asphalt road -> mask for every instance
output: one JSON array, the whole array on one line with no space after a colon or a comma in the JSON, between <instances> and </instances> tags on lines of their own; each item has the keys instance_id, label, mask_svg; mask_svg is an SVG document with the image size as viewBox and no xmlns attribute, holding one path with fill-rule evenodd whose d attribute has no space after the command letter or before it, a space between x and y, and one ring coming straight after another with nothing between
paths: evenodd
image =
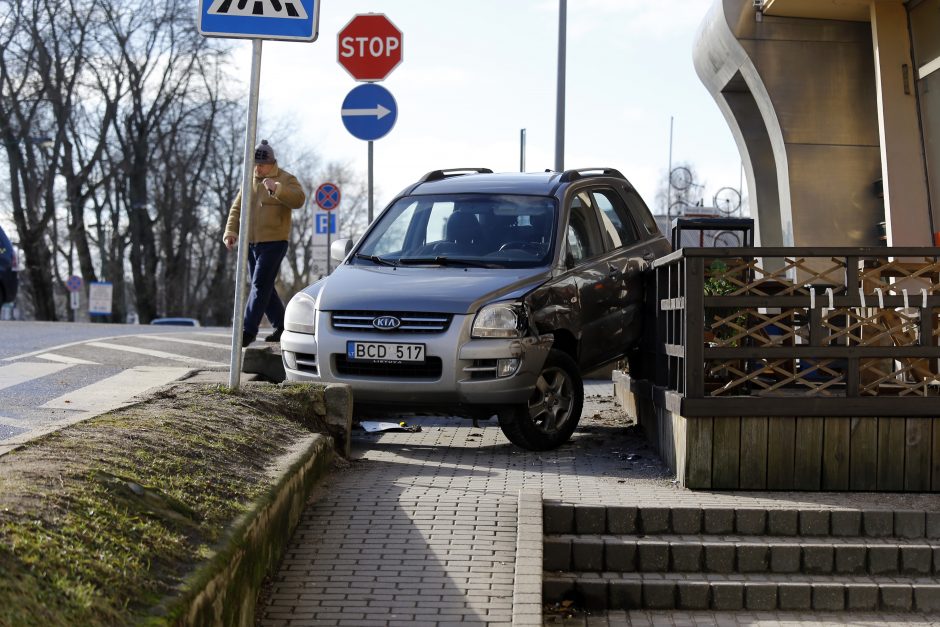
<instances>
[{"instance_id":1,"label":"asphalt road","mask_svg":"<svg viewBox=\"0 0 940 627\"><path fill-rule=\"evenodd\" d=\"M96 414L127 403L135 395L184 376L193 369L229 369L231 332L228 328L103 324L0 321L0 444L13 438L21 438L56 425Z\"/></svg>"}]
</instances>

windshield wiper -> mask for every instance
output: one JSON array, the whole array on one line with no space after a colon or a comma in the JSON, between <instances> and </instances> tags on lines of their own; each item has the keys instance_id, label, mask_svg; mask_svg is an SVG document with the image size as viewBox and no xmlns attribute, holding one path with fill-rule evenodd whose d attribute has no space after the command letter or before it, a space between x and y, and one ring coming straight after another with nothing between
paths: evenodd
<instances>
[{"instance_id":1,"label":"windshield wiper","mask_svg":"<svg viewBox=\"0 0 940 627\"><path fill-rule=\"evenodd\" d=\"M443 256L438 256L434 257L412 257L399 259L399 263L403 265L410 265L433 264L445 266L460 266L484 268L490 268L497 267L492 264L475 260L462 259Z\"/></svg>"},{"instance_id":2,"label":"windshield wiper","mask_svg":"<svg viewBox=\"0 0 940 627\"><path fill-rule=\"evenodd\" d=\"M376 264L380 265L391 266L396 266L397 264L391 261L387 260L375 255L370 255L362 253L357 253L353 256L356 258L369 260Z\"/></svg>"}]
</instances>

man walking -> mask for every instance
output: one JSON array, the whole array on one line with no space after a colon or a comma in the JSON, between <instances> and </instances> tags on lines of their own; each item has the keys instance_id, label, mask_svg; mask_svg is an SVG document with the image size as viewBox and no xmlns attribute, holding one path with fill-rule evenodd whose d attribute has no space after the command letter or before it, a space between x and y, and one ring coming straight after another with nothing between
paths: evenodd
<instances>
[{"instance_id":1,"label":"man walking","mask_svg":"<svg viewBox=\"0 0 940 627\"><path fill-rule=\"evenodd\" d=\"M255 149L254 158L255 164L253 182L254 205L251 209L248 224L248 259L251 287L244 318L242 343L245 347L255 340L263 314L267 316L269 321L274 327L274 333L266 337L265 341L276 342L280 340L284 322L284 305L275 290L275 283L281 262L287 252L292 210L302 207L306 196L296 177L277 166L274 150L265 139ZM231 207L223 237L224 244L230 251L236 246L239 230L242 199L240 190Z\"/></svg>"}]
</instances>

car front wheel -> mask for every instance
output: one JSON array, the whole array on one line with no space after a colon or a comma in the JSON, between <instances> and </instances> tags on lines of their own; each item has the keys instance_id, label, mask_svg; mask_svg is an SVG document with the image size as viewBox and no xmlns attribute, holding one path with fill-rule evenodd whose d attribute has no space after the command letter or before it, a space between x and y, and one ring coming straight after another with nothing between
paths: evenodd
<instances>
[{"instance_id":1,"label":"car front wheel","mask_svg":"<svg viewBox=\"0 0 940 627\"><path fill-rule=\"evenodd\" d=\"M513 443L525 449L538 451L554 449L567 441L577 426L583 406L583 383L576 364L566 353L552 349L549 354L536 381L532 394L526 404L504 408L498 414L499 426L508 439Z\"/></svg>"}]
</instances>

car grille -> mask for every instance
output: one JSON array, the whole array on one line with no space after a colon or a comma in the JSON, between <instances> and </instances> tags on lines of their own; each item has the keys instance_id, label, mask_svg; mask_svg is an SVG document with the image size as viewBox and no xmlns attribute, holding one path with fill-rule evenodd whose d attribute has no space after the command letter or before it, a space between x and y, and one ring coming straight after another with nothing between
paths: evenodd
<instances>
[{"instance_id":1,"label":"car grille","mask_svg":"<svg viewBox=\"0 0 940 627\"><path fill-rule=\"evenodd\" d=\"M417 312L358 311L341 311L332 313L331 320L333 329L362 332L366 331L385 334L400 333L442 333L447 330L452 319L452 314ZM394 316L400 320L401 324L397 329L378 329L371 324L374 319L382 316Z\"/></svg>"},{"instance_id":2,"label":"car grille","mask_svg":"<svg viewBox=\"0 0 940 627\"><path fill-rule=\"evenodd\" d=\"M435 380L440 379L442 371L442 360L438 357L428 357L424 363L380 363L358 362L349 360L345 354L334 354L336 372L342 375L351 376L410 379L426 379Z\"/></svg>"}]
</instances>

